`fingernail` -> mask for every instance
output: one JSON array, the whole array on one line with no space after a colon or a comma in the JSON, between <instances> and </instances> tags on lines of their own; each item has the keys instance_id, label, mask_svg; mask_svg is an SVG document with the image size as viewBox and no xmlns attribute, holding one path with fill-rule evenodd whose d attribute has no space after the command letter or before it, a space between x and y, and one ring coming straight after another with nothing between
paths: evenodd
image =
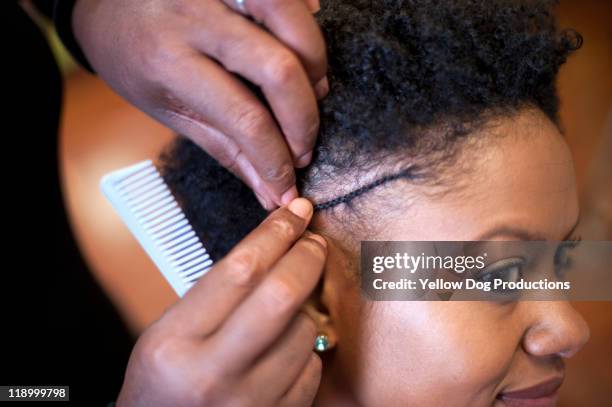
<instances>
[{"instance_id":1,"label":"fingernail","mask_svg":"<svg viewBox=\"0 0 612 407\"><path fill-rule=\"evenodd\" d=\"M297 168L301 168L305 167L311 162L313 154L312 150L298 158L296 162L296 166Z\"/></svg>"},{"instance_id":2,"label":"fingernail","mask_svg":"<svg viewBox=\"0 0 612 407\"><path fill-rule=\"evenodd\" d=\"M315 84L314 89L317 99L320 99L324 97L328 94L329 90L329 84L327 76L325 76L325 77Z\"/></svg>"},{"instance_id":3,"label":"fingernail","mask_svg":"<svg viewBox=\"0 0 612 407\"><path fill-rule=\"evenodd\" d=\"M322 246L327 247L327 243L325 239L320 235L311 232L306 236L309 238L315 240L321 244Z\"/></svg>"},{"instance_id":4,"label":"fingernail","mask_svg":"<svg viewBox=\"0 0 612 407\"><path fill-rule=\"evenodd\" d=\"M320 9L320 1L318 0L306 0L307 6L311 13L315 13L319 11Z\"/></svg>"},{"instance_id":5,"label":"fingernail","mask_svg":"<svg viewBox=\"0 0 612 407\"><path fill-rule=\"evenodd\" d=\"M295 199L288 205L288 209L293 213L303 219L309 220L313 212L313 208L311 202L304 198Z\"/></svg>"},{"instance_id":6,"label":"fingernail","mask_svg":"<svg viewBox=\"0 0 612 407\"><path fill-rule=\"evenodd\" d=\"M296 186L294 185L281 196L281 205L285 205L288 204L293 200L298 197L298 192Z\"/></svg>"}]
</instances>

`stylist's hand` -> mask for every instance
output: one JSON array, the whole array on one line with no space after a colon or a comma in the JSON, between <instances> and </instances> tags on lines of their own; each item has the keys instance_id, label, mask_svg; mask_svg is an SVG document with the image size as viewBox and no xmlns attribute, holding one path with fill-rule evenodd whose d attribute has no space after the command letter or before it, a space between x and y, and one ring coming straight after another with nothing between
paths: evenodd
<instances>
[{"instance_id":1,"label":"stylist's hand","mask_svg":"<svg viewBox=\"0 0 612 407\"><path fill-rule=\"evenodd\" d=\"M323 238L309 232L303 234L312 215L312 206L306 199L298 198L287 207L280 207L219 262L176 304L171 308L141 336L132 354L118 402L118 406L310 406L318 389L321 372L321 361L312 350L316 333L315 323L299 310L319 280L326 256L326 244Z\"/></svg>"},{"instance_id":2,"label":"stylist's hand","mask_svg":"<svg viewBox=\"0 0 612 407\"><path fill-rule=\"evenodd\" d=\"M245 0L246 13L264 25L268 32L239 13L236 0L78 0L73 13L73 26L76 38L96 72L117 92L137 107L176 131L190 138L226 167L244 180L256 193L261 203L268 209L287 203L297 196L294 167L303 167L310 162L319 124L316 97L323 97L328 91L325 48L322 34L311 13L318 9L318 0ZM232 73L237 73L260 87L271 109L266 108Z\"/></svg>"}]
</instances>

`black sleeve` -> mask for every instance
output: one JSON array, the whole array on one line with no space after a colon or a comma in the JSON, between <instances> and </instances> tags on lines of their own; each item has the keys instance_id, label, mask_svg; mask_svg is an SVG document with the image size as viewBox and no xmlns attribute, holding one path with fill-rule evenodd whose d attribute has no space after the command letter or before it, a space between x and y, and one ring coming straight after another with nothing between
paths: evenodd
<instances>
[{"instance_id":1,"label":"black sleeve","mask_svg":"<svg viewBox=\"0 0 612 407\"><path fill-rule=\"evenodd\" d=\"M94 71L80 47L74 36L72 28L72 14L76 0L55 0L55 5L53 15L54 24L59 37L68 51L69 51L75 60L84 68L93 73Z\"/></svg>"}]
</instances>

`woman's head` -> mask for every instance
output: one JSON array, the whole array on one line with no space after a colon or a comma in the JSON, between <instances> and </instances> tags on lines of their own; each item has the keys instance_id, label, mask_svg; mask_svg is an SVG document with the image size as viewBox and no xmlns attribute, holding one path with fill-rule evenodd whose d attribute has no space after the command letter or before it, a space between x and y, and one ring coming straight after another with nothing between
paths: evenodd
<instances>
[{"instance_id":1,"label":"woman's head","mask_svg":"<svg viewBox=\"0 0 612 407\"><path fill-rule=\"evenodd\" d=\"M572 160L558 127L555 81L559 67L580 42L578 34L557 31L549 1L345 1L327 1L318 15L328 46L330 93L320 104L321 129L312 164L298 174L300 192L318 205L311 227L330 241L329 256L320 291L320 312L330 315L326 329L338 339L337 346L326 362L322 391L366 405L491 405L500 392L518 390L562 375L562 358L576 352L588 337L588 328L568 304L560 302L497 304L490 303L364 302L359 293L358 268L359 240L395 240L564 239L572 230L579 216ZM267 215L249 189L188 140L180 138L163 156L163 173L211 255L218 259Z\"/></svg>"},{"instance_id":2,"label":"woman's head","mask_svg":"<svg viewBox=\"0 0 612 407\"><path fill-rule=\"evenodd\" d=\"M543 124L546 119L557 125L558 104L555 82L558 70L570 52L580 45L580 36L572 31L558 32L549 1L509 0L470 1L328 1L318 15L328 48L330 94L320 103L321 121L319 138L311 166L298 172L299 191L318 205L320 217L350 221L340 225L343 232L357 233L361 225L367 234L372 234L372 222L363 222L365 206L385 207L387 213L392 203L385 199L382 206L377 198L382 191L399 189L401 185L434 186L437 191L458 189L464 182L470 161L457 159L458 153L497 145L494 133L503 135L508 132L492 130L501 120L530 117ZM195 144L180 138L165 156L166 176L204 233L214 233L226 218L224 233L240 238L266 215L252 198L250 191L213 162ZM221 256L236 242L235 238L203 237L210 242L212 252ZM220 199L230 197L241 204L237 216L233 216L236 208L224 204L215 206L217 191ZM373 182L402 173L406 175L358 194ZM203 209L214 210L220 219L210 220ZM255 219L236 228L234 219ZM539 128L526 124L530 130Z\"/></svg>"}]
</instances>

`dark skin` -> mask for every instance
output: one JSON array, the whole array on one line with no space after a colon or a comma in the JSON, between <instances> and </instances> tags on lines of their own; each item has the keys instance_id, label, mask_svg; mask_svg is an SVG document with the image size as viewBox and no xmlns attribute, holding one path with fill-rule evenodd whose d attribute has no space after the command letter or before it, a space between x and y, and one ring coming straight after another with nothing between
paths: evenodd
<instances>
[{"instance_id":1,"label":"dark skin","mask_svg":"<svg viewBox=\"0 0 612 407\"><path fill-rule=\"evenodd\" d=\"M77 0L73 14L74 34L96 73L129 102L177 132L186 135L251 187L264 207L271 210L283 205L209 272L190 292L146 331L132 353L118 405L309 405L314 398L320 381L321 361L311 350L316 333L315 322L299 310L320 277L326 254L326 240L305 230L314 210L306 199L297 199L294 168L309 165L319 126L317 100L328 92L326 53L322 35L312 13L320 8L317 0L247 0L245 12L262 26L242 16L233 0L151 0L145 1ZM232 74L239 74L262 89L270 110Z\"/></svg>"},{"instance_id":2,"label":"dark skin","mask_svg":"<svg viewBox=\"0 0 612 407\"><path fill-rule=\"evenodd\" d=\"M334 244L347 240L348 231L337 230L321 216L313 226L331 242L305 231L313 212L308 202L296 199L294 168L309 164L319 124L316 100L327 93L325 45L311 12L318 7L307 1L249 0L246 9L269 33L236 12L234 1L152 0L146 1L78 0L73 16L75 35L97 73L132 104L173 129L189 137L250 186L266 209L284 205L239 245L141 337L133 352L118 403L124 405L310 405L315 398L320 405L444 405L471 406L510 405L499 396L563 375L563 359L572 356L588 339L588 327L566 302L524 303L502 309L490 304L401 302L377 305L365 312L357 289L346 276L347 254ZM511 144L493 144L479 157L466 158L476 167L464 196L430 200L426 191L396 189L396 199L410 201L403 210L410 219L393 218L382 237L387 240L473 240L501 225L549 239L562 239L575 224L578 210L571 160L555 126L539 115L527 114L502 126ZM323 327L334 341L335 355L326 366L320 389L321 361L312 351L313 336ZM320 308L310 311L310 318L299 312L325 268ZM261 87L272 110L267 109L229 72L235 72ZM532 128L542 132L529 140L519 136ZM489 238L514 238L505 234ZM471 176L458 172L456 179Z\"/></svg>"},{"instance_id":3,"label":"dark skin","mask_svg":"<svg viewBox=\"0 0 612 407\"><path fill-rule=\"evenodd\" d=\"M442 406L524 406L524 400L508 400L506 395L551 380L563 381L564 359L572 357L588 340L589 330L581 316L565 301L491 303L487 302L436 302L400 301L368 303L362 299L359 282L352 275L359 256L346 247L354 236L325 212L316 215L309 227L318 234L304 233L313 213L308 201L300 199L274 212L141 337L133 353L118 405L180 404L185 405L312 405L348 406L403 405ZM549 240L565 240L575 227L579 215L572 157L556 126L538 110L525 110L516 116L502 118L484 134L474 135L484 143L460 150L460 161L470 163L469 167L449 169L456 186L462 179L462 188L432 195L436 187L396 184L381 191L385 204L372 197L369 220L376 219L379 231L362 238L384 240L513 240L534 237ZM333 346L324 363L311 351L316 332L326 332ZM557 392L530 403L539 406L554 406ZM310 295L319 280L321 290Z\"/></svg>"},{"instance_id":4,"label":"dark skin","mask_svg":"<svg viewBox=\"0 0 612 407\"><path fill-rule=\"evenodd\" d=\"M180 405L184 406L249 405L301 406L311 404L317 392L321 373L321 361L312 349L317 327L310 317L299 311L320 278L327 252L325 239L305 230L313 214L312 206L306 199L298 198L288 205L275 211L225 257L140 337L130 359L124 384L117 403L121 406Z\"/></svg>"},{"instance_id":5,"label":"dark skin","mask_svg":"<svg viewBox=\"0 0 612 407\"><path fill-rule=\"evenodd\" d=\"M190 138L251 187L256 193L262 205L268 209L287 204L297 196L294 167L304 167L310 163L319 125L319 115L316 100L329 91L326 75L327 59L322 35L312 13L320 8L317 0L251 0L246 2L247 13L262 24L269 32L239 13L233 0L122 1L110 0L78 0L72 17L75 36L97 74L131 103L168 127ZM272 110L267 109L247 87L231 74L235 72L260 87Z\"/></svg>"},{"instance_id":6,"label":"dark skin","mask_svg":"<svg viewBox=\"0 0 612 407\"><path fill-rule=\"evenodd\" d=\"M351 237L327 215L323 213L315 216L312 227L329 241L328 260L324 273L322 301L329 314L328 328L337 338L335 353L324 365L322 384L316 405L331 406L438 406L477 407L554 406L557 392L537 400L508 400L504 395L551 380L564 380L564 359L572 357L588 340L589 330L584 320L567 301L481 302L446 302L410 301L368 302L361 297L359 283L350 277L349 263L358 264L360 253L340 250ZM466 145L458 157L461 164L451 167L446 175L451 182L435 187L395 184L380 192L385 204L373 197L368 207L369 219L379 219L379 229L366 240L428 241L447 240L511 240L538 239L556 241L568 238L577 223L579 210L572 156L556 126L538 110L524 110L516 116L502 118L474 137L482 143Z\"/></svg>"}]
</instances>

